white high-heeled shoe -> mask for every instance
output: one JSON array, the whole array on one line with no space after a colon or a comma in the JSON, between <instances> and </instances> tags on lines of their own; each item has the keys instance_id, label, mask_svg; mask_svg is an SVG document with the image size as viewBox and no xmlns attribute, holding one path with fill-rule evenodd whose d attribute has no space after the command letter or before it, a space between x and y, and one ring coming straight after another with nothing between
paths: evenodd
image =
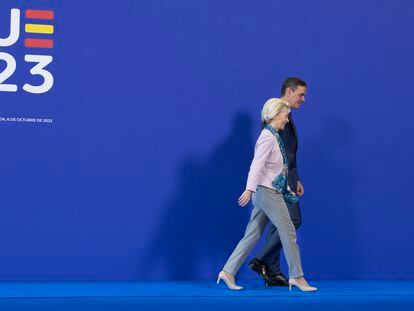
<instances>
[{"instance_id":1,"label":"white high-heeled shoe","mask_svg":"<svg viewBox=\"0 0 414 311\"><path fill-rule=\"evenodd\" d=\"M308 285L301 285L294 279L289 279L289 291L293 290L292 289L292 286L295 286L302 291L307 292L313 291L317 291L318 289L315 287Z\"/></svg>"},{"instance_id":2,"label":"white high-heeled shoe","mask_svg":"<svg viewBox=\"0 0 414 311\"><path fill-rule=\"evenodd\" d=\"M240 290L244 288L242 287L237 285L228 278L226 274L222 271L218 274L217 283L218 285L220 281L223 280L229 289L234 290Z\"/></svg>"}]
</instances>

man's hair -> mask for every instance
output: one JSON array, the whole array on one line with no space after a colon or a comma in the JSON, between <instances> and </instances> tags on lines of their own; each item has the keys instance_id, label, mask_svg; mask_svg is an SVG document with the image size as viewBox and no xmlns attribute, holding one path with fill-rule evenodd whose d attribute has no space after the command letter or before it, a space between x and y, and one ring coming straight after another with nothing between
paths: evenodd
<instances>
[{"instance_id":1,"label":"man's hair","mask_svg":"<svg viewBox=\"0 0 414 311\"><path fill-rule=\"evenodd\" d=\"M305 87L307 86L306 82L301 79L297 77L288 77L284 82L282 86L281 92L281 96L284 96L286 92L287 89L290 88L294 91L300 86L304 86Z\"/></svg>"}]
</instances>

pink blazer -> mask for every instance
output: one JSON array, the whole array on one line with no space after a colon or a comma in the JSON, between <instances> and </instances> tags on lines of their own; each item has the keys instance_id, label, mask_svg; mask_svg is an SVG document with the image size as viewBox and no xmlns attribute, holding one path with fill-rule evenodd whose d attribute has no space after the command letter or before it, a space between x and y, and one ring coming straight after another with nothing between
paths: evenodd
<instances>
[{"instance_id":1,"label":"pink blazer","mask_svg":"<svg viewBox=\"0 0 414 311\"><path fill-rule=\"evenodd\" d=\"M273 189L272 182L282 171L283 167L283 160L281 152L275 136L267 129L263 129L256 143L254 155L250 168L247 181L246 189L255 192L258 185L261 185Z\"/></svg>"}]
</instances>

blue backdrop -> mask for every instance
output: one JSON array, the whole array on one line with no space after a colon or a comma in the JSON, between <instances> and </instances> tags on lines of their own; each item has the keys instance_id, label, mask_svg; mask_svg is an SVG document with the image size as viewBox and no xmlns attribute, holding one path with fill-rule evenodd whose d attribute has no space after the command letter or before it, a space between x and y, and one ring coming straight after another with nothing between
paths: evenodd
<instances>
[{"instance_id":1,"label":"blue backdrop","mask_svg":"<svg viewBox=\"0 0 414 311\"><path fill-rule=\"evenodd\" d=\"M299 133L299 173L306 189L302 203L303 221L299 234L305 272L312 278L412 278L414 274L412 178L414 108L412 104L414 5L410 0L386 1L344 1L214 0L30 1L2 0L0 4L0 38L6 38L10 30L10 9L20 8L20 38L14 45L0 48L0 52L12 55L17 64L14 73L4 83L17 84L17 92L0 92L0 199L0 278L4 280L37 279L137 279L144 280L214 278L243 232L250 210L237 207L236 199L244 188L255 141L259 133L260 109L267 98L280 96L280 85L286 77L294 75L303 78L309 85L306 103L294 115ZM23 41L33 35L24 31L26 22L36 22L25 17L25 9L54 10L55 18L41 23L54 25L54 34L39 34L37 38L54 39L54 49L27 48ZM41 85L44 79L28 72L35 65L24 60L26 54L49 55L54 60L45 67L54 77L53 88L42 94L30 94L21 87L26 83ZM244 268L241 273L247 278L255 276ZM6 61L0 60L0 73L6 69Z\"/></svg>"}]
</instances>

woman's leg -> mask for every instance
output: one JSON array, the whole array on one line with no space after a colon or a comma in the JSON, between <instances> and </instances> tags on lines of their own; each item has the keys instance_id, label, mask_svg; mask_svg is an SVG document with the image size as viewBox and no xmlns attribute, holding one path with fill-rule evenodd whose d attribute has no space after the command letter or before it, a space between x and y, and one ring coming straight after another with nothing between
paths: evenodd
<instances>
[{"instance_id":1,"label":"woman's leg","mask_svg":"<svg viewBox=\"0 0 414 311\"><path fill-rule=\"evenodd\" d=\"M296 231L291 219L290 215L284 200L283 195L274 190L263 187L258 187L257 193L258 205L276 227L278 231L285 255L289 269L289 278L298 278L303 276L303 272L301 262L299 249L297 243Z\"/></svg>"},{"instance_id":2,"label":"woman's leg","mask_svg":"<svg viewBox=\"0 0 414 311\"><path fill-rule=\"evenodd\" d=\"M256 207L255 202L255 198L253 198L254 207L252 211L250 220L247 226L244 236L240 241L227 261L224 267L223 266L223 271L231 274L234 276L236 274L243 263L256 244L260 237L269 220L265 214L260 208Z\"/></svg>"}]
</instances>

